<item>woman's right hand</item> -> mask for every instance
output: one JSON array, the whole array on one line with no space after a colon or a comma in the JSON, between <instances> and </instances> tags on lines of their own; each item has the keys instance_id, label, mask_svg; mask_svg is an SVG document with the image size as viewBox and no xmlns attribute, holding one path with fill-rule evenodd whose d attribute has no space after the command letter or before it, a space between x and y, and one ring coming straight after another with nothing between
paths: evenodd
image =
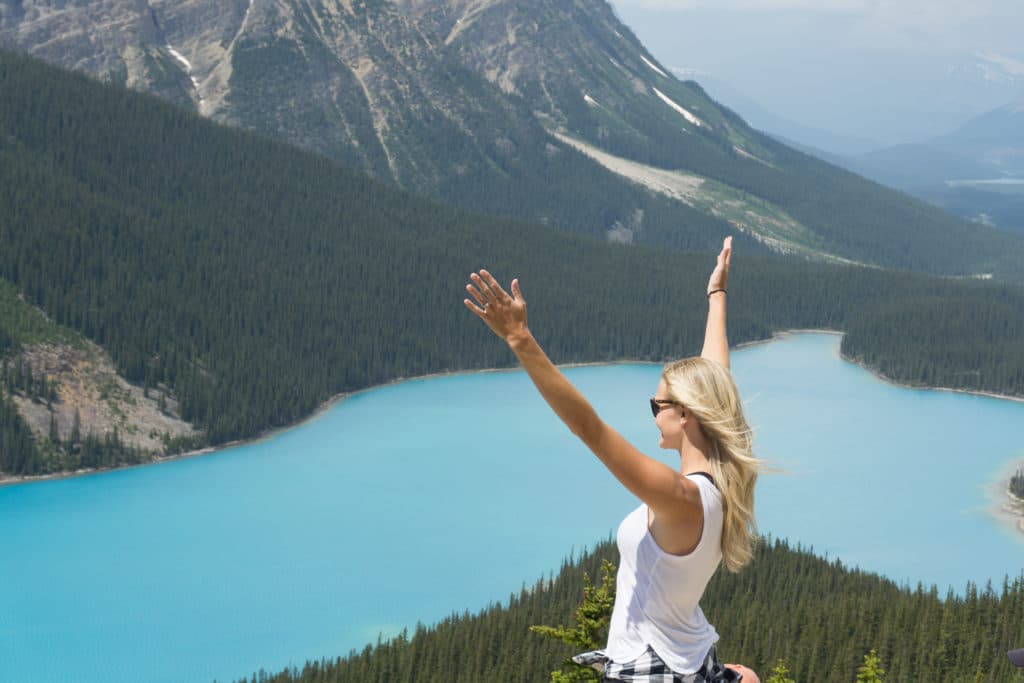
<instances>
[{"instance_id":1,"label":"woman's right hand","mask_svg":"<svg viewBox=\"0 0 1024 683\"><path fill-rule=\"evenodd\" d=\"M488 271L482 269L477 273L470 274L471 283L466 285L466 289L475 302L464 298L464 304L481 319L498 336L510 344L529 335L527 323L526 303L522 296L517 279L513 279L511 285L512 295L508 294Z\"/></svg>"}]
</instances>

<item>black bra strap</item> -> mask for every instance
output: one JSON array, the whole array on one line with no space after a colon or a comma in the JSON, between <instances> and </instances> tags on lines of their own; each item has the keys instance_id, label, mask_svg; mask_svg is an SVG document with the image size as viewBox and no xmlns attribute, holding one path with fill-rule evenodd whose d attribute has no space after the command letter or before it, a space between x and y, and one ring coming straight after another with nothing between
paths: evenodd
<instances>
[{"instance_id":1,"label":"black bra strap","mask_svg":"<svg viewBox=\"0 0 1024 683\"><path fill-rule=\"evenodd\" d=\"M717 490L717 485L714 480L710 473L702 471L693 472L685 476L697 475L702 476L708 479Z\"/></svg>"}]
</instances>

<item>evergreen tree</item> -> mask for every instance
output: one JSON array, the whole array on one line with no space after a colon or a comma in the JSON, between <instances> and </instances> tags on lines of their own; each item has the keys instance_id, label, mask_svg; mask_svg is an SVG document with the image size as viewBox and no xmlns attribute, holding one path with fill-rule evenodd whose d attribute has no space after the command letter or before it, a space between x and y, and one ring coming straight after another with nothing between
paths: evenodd
<instances>
[{"instance_id":1,"label":"evergreen tree","mask_svg":"<svg viewBox=\"0 0 1024 683\"><path fill-rule=\"evenodd\" d=\"M873 648L869 653L864 655L864 661L857 673L856 683L883 683L882 675L885 673L881 666L880 660Z\"/></svg>"},{"instance_id":2,"label":"evergreen tree","mask_svg":"<svg viewBox=\"0 0 1024 683\"><path fill-rule=\"evenodd\" d=\"M217 445L295 422L335 395L404 377L447 371L511 366L514 362L461 307L461 274L482 263L497 273L515 274L524 282L548 352L556 362L666 359L698 353L705 312L701 298L709 257L641 244L628 248L528 224L468 214L376 183L328 160L237 130L227 130L153 100L55 71L27 58L0 52L0 129L5 136L0 156L0 290L12 290L64 327L103 345L127 380L168 389L162 402L202 432L201 445ZM844 331L842 354L902 382L1024 395L1024 292L1014 286L778 258L750 257L736 274L737 295L730 303L730 341L762 340L785 328L826 328ZM676 247L707 245L707 227L695 218L673 228L682 238ZM10 390L36 397L19 355L6 376ZM0 313L5 339L21 344ZM574 283L574 298L560 297L566 282Z\"/></svg>"},{"instance_id":3,"label":"evergreen tree","mask_svg":"<svg viewBox=\"0 0 1024 683\"><path fill-rule=\"evenodd\" d=\"M1014 681L1020 676L1006 657L1007 644L1024 643L1024 576L1004 579L1000 593L988 589L940 598L936 588L898 586L891 581L822 559L777 540L759 546L754 562L738 574L716 573L705 591L701 606L722 637L717 646L724 660L741 662L755 670L768 671L775 661L774 683L798 681L856 681L859 675L892 683L962 683L981 674L984 681ZM573 561L566 561L557 575L509 597L508 605L493 605L474 615L456 614L431 627L417 626L414 633L372 645L343 657L317 660L276 674L262 673L268 683L387 683L397 680L433 683L533 682L552 679L551 666L580 651L581 646L550 638L538 638L528 629L531 622L567 623L580 608L579 597L587 587L582 575L596 576L604 561L615 562L615 545L608 541ZM940 633L945 633L945 654L936 657ZM863 643L878 645L867 657L859 655ZM891 663L882 671L882 658Z\"/></svg>"},{"instance_id":4,"label":"evergreen tree","mask_svg":"<svg viewBox=\"0 0 1024 683\"><path fill-rule=\"evenodd\" d=\"M615 565L604 559L601 568L602 575L600 588L594 586L588 573L583 573L583 598L574 615L576 624L572 627L560 626L556 627L535 625L530 627L531 631L571 645L579 651L587 651L600 648L607 641L607 632L614 603L615 593ZM551 671L551 683L574 683L578 681L599 681L601 677L593 668L575 663L569 658L563 662L561 670Z\"/></svg>"},{"instance_id":5,"label":"evergreen tree","mask_svg":"<svg viewBox=\"0 0 1024 683\"><path fill-rule=\"evenodd\" d=\"M74 412L71 431L70 432L68 440L68 444L69 448L76 446L81 442L81 418L79 409L76 407Z\"/></svg>"},{"instance_id":6,"label":"evergreen tree","mask_svg":"<svg viewBox=\"0 0 1024 683\"><path fill-rule=\"evenodd\" d=\"M766 683L795 683L795 681L789 677L789 671L784 660L780 660L776 663L765 682Z\"/></svg>"},{"instance_id":7,"label":"evergreen tree","mask_svg":"<svg viewBox=\"0 0 1024 683\"><path fill-rule=\"evenodd\" d=\"M57 425L55 413L51 410L49 424L49 439L51 443L58 444L60 440Z\"/></svg>"}]
</instances>

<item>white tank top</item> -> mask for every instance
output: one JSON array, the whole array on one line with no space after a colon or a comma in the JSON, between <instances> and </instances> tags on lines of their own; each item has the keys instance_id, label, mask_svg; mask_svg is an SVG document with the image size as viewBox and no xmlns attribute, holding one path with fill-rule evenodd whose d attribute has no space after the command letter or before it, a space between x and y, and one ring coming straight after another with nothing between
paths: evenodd
<instances>
[{"instance_id":1,"label":"white tank top","mask_svg":"<svg viewBox=\"0 0 1024 683\"><path fill-rule=\"evenodd\" d=\"M705 617L698 603L708 582L721 561L721 537L723 522L723 509L720 493L708 478L699 474L691 474L686 477L699 487L704 519L702 535L695 549L685 556L668 554L659 547L648 528L648 505L642 504L625 518L618 528L617 538L620 560L616 581L616 593L606 653L613 662L626 663L640 656L648 645L675 672L686 674L699 669L710 649L718 641L718 634Z\"/></svg>"}]
</instances>

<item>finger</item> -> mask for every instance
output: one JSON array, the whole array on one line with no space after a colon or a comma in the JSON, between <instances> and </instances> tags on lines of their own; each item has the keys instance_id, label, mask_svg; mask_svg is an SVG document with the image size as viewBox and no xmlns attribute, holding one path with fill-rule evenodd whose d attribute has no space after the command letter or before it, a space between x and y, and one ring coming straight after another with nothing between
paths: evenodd
<instances>
[{"instance_id":1,"label":"finger","mask_svg":"<svg viewBox=\"0 0 1024 683\"><path fill-rule=\"evenodd\" d=\"M518 302L523 302L523 300L518 280L517 278L512 280L511 285L512 292L514 299Z\"/></svg>"},{"instance_id":2,"label":"finger","mask_svg":"<svg viewBox=\"0 0 1024 683\"><path fill-rule=\"evenodd\" d=\"M730 236L725 239L724 244L725 260L725 264L728 268L731 258L732 248L732 237Z\"/></svg>"},{"instance_id":3,"label":"finger","mask_svg":"<svg viewBox=\"0 0 1024 683\"><path fill-rule=\"evenodd\" d=\"M470 278L483 295L486 297L489 302L496 303L498 299L496 295L481 276L476 273L471 273ZM482 273L486 271L481 271Z\"/></svg>"},{"instance_id":4,"label":"finger","mask_svg":"<svg viewBox=\"0 0 1024 683\"><path fill-rule=\"evenodd\" d=\"M485 311L468 299L464 299L464 303L467 308L475 314L482 319L485 319Z\"/></svg>"},{"instance_id":5,"label":"finger","mask_svg":"<svg viewBox=\"0 0 1024 683\"><path fill-rule=\"evenodd\" d=\"M489 273L481 268L479 274L474 273L469 276L473 279L473 284L479 288L483 296L487 297L487 301L498 303L498 285Z\"/></svg>"},{"instance_id":6,"label":"finger","mask_svg":"<svg viewBox=\"0 0 1024 683\"><path fill-rule=\"evenodd\" d=\"M475 299L476 303L482 306L485 304L484 298L477 290L473 285L467 283L466 288L470 295Z\"/></svg>"},{"instance_id":7,"label":"finger","mask_svg":"<svg viewBox=\"0 0 1024 683\"><path fill-rule=\"evenodd\" d=\"M511 298L494 277L486 270L481 269L481 274L493 292L500 297L504 297Z\"/></svg>"}]
</instances>

